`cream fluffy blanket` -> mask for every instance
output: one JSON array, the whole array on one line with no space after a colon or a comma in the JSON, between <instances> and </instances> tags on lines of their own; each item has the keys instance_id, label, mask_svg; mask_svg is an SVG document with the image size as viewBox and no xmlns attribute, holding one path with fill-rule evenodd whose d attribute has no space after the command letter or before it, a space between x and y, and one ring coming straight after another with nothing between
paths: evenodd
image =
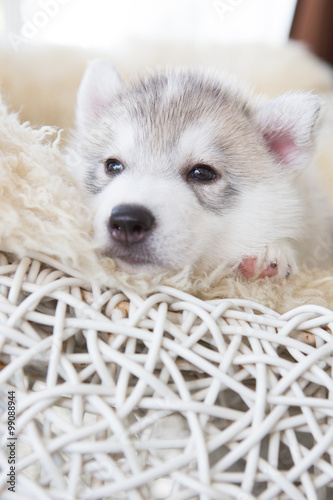
<instances>
[{"instance_id":1,"label":"cream fluffy blanket","mask_svg":"<svg viewBox=\"0 0 333 500\"><path fill-rule=\"evenodd\" d=\"M129 276L117 270L113 260L99 257L93 243L90 214L83 203L75 183L68 172L61 155L60 132L46 125L35 129L27 123L21 123L17 115L9 112L4 103L0 104L0 250L21 258L26 255L54 259L55 265L64 268L68 266L74 267L89 280L111 288L133 287L145 294L153 290L156 285L164 283L205 298L238 297L249 298L273 308L280 312L307 303L314 303L333 308L333 269L311 270L303 269L297 277L290 278L281 285L272 283L268 278L251 283L240 280L222 278L218 270L208 276L193 276L188 268L175 275L163 275L152 277L141 275ZM299 68L306 66L310 72L309 81L304 81L304 88L315 88L323 94L328 103L328 107L323 134L320 138L318 163L325 177L327 187L333 185L333 146L331 142L332 123L330 105L333 82L330 70L303 51L297 48ZM7 82L16 78L18 69L12 64L3 73L2 82L7 101L19 103L17 88L11 89ZM68 95L73 99L79 78L69 81ZM286 66L296 48L285 49L285 59L281 58L282 65ZM37 102L38 95L30 96L30 102L23 93L21 105L29 106L34 98ZM67 99L68 112L67 121L71 122L74 103ZM83 71L82 57L77 69L78 74ZM49 123L53 125L62 124L50 119ZM275 79L275 89L273 93L278 93L277 83ZM280 90L285 90L286 84L284 80ZM315 80L316 70L318 77L318 86ZM293 87L300 88L300 81ZM262 56L263 66L266 55ZM39 118L43 114L39 108Z\"/></svg>"}]
</instances>

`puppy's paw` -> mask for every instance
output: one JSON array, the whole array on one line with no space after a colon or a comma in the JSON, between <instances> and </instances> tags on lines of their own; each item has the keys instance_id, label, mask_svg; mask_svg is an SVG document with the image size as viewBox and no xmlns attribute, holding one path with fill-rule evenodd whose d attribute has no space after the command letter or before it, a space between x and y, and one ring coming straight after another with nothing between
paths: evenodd
<instances>
[{"instance_id":1,"label":"puppy's paw","mask_svg":"<svg viewBox=\"0 0 333 500\"><path fill-rule=\"evenodd\" d=\"M256 256L244 258L238 267L238 271L245 279L253 280L268 277L276 281L278 281L297 273L297 266L296 264L293 250L289 248L283 248L267 247L264 252Z\"/></svg>"}]
</instances>

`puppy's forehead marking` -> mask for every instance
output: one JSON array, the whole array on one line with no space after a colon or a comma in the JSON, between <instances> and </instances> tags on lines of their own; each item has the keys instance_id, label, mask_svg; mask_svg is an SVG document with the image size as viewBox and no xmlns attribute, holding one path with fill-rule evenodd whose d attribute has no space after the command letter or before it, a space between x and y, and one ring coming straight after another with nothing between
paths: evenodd
<instances>
[{"instance_id":1,"label":"puppy's forehead marking","mask_svg":"<svg viewBox=\"0 0 333 500\"><path fill-rule=\"evenodd\" d=\"M128 154L132 151L136 144L136 136L135 129L132 123L124 120L120 120L116 125L115 131L115 135L113 143L115 149L123 154Z\"/></svg>"},{"instance_id":2,"label":"puppy's forehead marking","mask_svg":"<svg viewBox=\"0 0 333 500\"><path fill-rule=\"evenodd\" d=\"M239 142L244 143L245 137L251 135L250 113L242 93L239 89L233 89L228 81L222 83L220 79L205 73L199 74L186 71L178 71L169 73L155 74L129 86L121 97L121 103L119 109L120 115L133 125L135 130L137 150L137 159L141 154L155 157L169 155L174 156L176 151L180 158L187 155L189 161L204 161L207 154L207 162L219 161L220 154L229 152L229 156L234 157L233 148ZM227 154L221 158L228 158Z\"/></svg>"},{"instance_id":3,"label":"puppy's forehead marking","mask_svg":"<svg viewBox=\"0 0 333 500\"><path fill-rule=\"evenodd\" d=\"M213 144L213 139L216 134L215 127L216 129L216 124L212 122L206 122L199 125L190 124L179 136L178 151L181 156L190 156L193 161L204 161L204 155L210 154Z\"/></svg>"},{"instance_id":4,"label":"puppy's forehead marking","mask_svg":"<svg viewBox=\"0 0 333 500\"><path fill-rule=\"evenodd\" d=\"M231 89L227 82L222 83L218 78L212 79L203 74L191 74L179 72L175 74L157 74L130 85L123 92L111 105L113 138L110 142L110 150L118 151L128 166L144 165L149 169L154 168L156 172L164 167L172 171L186 164L203 162L225 169L238 171L242 175L251 176L258 171L257 157L254 153L257 148L257 138L246 102L241 92Z\"/></svg>"},{"instance_id":5,"label":"puppy's forehead marking","mask_svg":"<svg viewBox=\"0 0 333 500\"><path fill-rule=\"evenodd\" d=\"M200 75L180 71L176 73L154 75L129 86L122 97L122 107L127 110L130 117L140 126L150 130L161 130L167 127L176 134L182 132L188 125L196 123L198 119L217 119L223 110L233 114L244 116L244 100L239 93L231 90L228 85L222 85L218 78L213 79L204 74Z\"/></svg>"}]
</instances>

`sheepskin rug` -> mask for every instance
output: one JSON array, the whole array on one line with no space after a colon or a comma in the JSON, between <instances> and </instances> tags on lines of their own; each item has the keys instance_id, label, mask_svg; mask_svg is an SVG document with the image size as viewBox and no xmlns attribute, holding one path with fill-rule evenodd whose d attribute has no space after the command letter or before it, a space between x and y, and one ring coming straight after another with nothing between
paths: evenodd
<instances>
[{"instance_id":1,"label":"sheepskin rug","mask_svg":"<svg viewBox=\"0 0 333 500\"><path fill-rule=\"evenodd\" d=\"M281 284L274 284L267 278L253 282L223 277L218 269L209 275L194 275L189 268L175 275L165 274L153 277L144 275L129 276L118 270L111 259L101 257L93 243L91 218L74 180L67 170L62 155L63 139L73 122L76 91L86 63L91 54L68 50L48 48L23 51L15 57L4 50L0 55L1 70L0 75L3 97L0 108L0 250L16 258L26 256L52 259L55 267L73 266L82 275L99 286L116 288L125 285L145 295L162 283L189 292L202 298L240 297L253 300L281 312L303 304L311 303L333 308L333 269L302 269L298 276L288 278ZM289 89L313 89L322 95L328 105L318 149L318 167L329 195L333 198L333 147L331 139L333 124L333 77L330 69L299 46L292 45L281 49L245 49L221 50L217 58L217 49L206 51L211 55L205 62L212 66L214 57L218 62L217 66L231 71L246 79L258 90L274 95ZM153 63L192 63L187 51L178 51L172 60L170 51L156 50L153 57L149 51L134 68L134 72L147 66L149 57ZM138 60L127 52L127 60L123 53L115 61L123 75L129 75L132 60ZM197 52L197 64L205 59L205 52ZM240 56L237 66L235 62L237 51Z\"/></svg>"}]
</instances>

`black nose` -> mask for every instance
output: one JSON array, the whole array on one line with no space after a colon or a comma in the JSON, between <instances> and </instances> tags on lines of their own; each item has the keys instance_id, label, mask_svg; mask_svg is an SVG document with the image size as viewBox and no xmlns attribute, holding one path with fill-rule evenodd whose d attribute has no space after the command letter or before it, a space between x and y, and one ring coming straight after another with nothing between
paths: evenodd
<instances>
[{"instance_id":1,"label":"black nose","mask_svg":"<svg viewBox=\"0 0 333 500\"><path fill-rule=\"evenodd\" d=\"M109 221L109 229L113 239L126 245L131 245L142 240L151 229L154 222L154 218L150 211L139 205L120 205L113 208Z\"/></svg>"}]
</instances>

